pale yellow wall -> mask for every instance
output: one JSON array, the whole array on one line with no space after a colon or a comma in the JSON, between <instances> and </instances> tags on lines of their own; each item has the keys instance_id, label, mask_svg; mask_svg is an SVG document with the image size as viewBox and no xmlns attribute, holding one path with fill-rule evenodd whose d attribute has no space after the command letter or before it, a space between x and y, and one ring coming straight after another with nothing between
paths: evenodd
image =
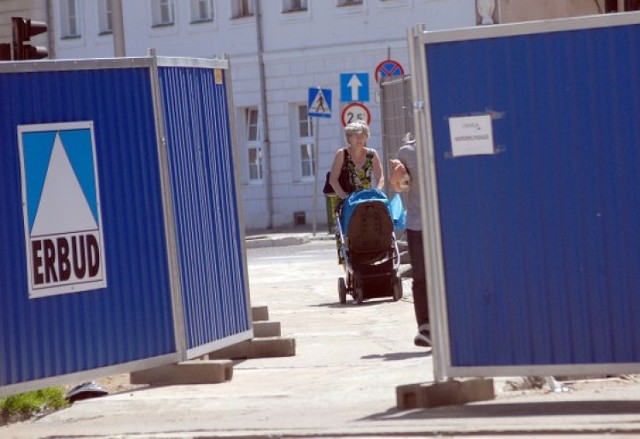
<instances>
[{"instance_id":1,"label":"pale yellow wall","mask_svg":"<svg viewBox=\"0 0 640 439\"><path fill-rule=\"evenodd\" d=\"M497 22L502 23L509 23L526 21L569 17L600 14L604 12L604 0L496 0L496 9L494 16Z\"/></svg>"}]
</instances>

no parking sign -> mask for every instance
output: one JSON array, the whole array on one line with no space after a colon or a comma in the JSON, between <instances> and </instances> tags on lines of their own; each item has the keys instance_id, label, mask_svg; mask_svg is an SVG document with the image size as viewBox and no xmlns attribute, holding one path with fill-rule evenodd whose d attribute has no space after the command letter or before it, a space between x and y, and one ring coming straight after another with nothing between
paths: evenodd
<instances>
[{"instance_id":1,"label":"no parking sign","mask_svg":"<svg viewBox=\"0 0 640 439\"><path fill-rule=\"evenodd\" d=\"M381 79L385 77L400 76L404 76L404 69L400 63L392 59L387 59L378 64L375 70L375 78L376 82L380 82Z\"/></svg>"}]
</instances>

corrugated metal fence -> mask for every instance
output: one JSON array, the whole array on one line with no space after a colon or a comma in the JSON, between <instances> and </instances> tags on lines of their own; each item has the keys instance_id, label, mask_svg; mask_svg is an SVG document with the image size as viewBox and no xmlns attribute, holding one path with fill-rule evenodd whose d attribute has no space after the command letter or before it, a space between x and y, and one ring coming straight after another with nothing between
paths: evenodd
<instances>
[{"instance_id":1,"label":"corrugated metal fence","mask_svg":"<svg viewBox=\"0 0 640 439\"><path fill-rule=\"evenodd\" d=\"M126 372L174 362L251 337L246 266L229 115L228 63L224 60L200 60L143 58L111 60L49 61L0 64L0 130L2 134L0 170L0 395L118 372ZM95 262L100 281L83 285L82 255L87 263ZM89 245L90 236L96 237L94 246ZM35 289L39 281L48 288Z\"/></svg>"},{"instance_id":2,"label":"corrugated metal fence","mask_svg":"<svg viewBox=\"0 0 640 439\"><path fill-rule=\"evenodd\" d=\"M159 71L160 84L163 97L169 161L174 198L175 215L186 327L187 349L194 350L188 356L195 356L236 341L235 335L246 338L243 333L250 330L249 306L246 294L241 294L245 287L246 272L243 256L240 222L229 117L226 77L210 69L195 69L182 67L162 66Z\"/></svg>"},{"instance_id":3,"label":"corrugated metal fence","mask_svg":"<svg viewBox=\"0 0 640 439\"><path fill-rule=\"evenodd\" d=\"M640 262L640 233L635 225L640 218L640 131L635 120L640 111L640 62L637 56L640 38L640 14L627 14L615 17L605 16L433 33L417 31L414 61L415 99L427 105L417 116L421 140L430 149L421 151L428 205L424 209L434 323L437 329L436 357L437 376L466 376L535 375L632 372L640 370L640 321L635 317L640 309L640 278L634 274ZM483 140L492 137L488 151Z\"/></svg>"}]
</instances>

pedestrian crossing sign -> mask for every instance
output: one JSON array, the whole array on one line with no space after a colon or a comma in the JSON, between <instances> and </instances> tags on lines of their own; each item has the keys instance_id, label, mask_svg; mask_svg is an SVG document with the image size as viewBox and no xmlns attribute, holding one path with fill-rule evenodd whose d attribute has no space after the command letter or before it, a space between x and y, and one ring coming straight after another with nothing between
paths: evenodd
<instances>
[{"instance_id":1,"label":"pedestrian crossing sign","mask_svg":"<svg viewBox=\"0 0 640 439\"><path fill-rule=\"evenodd\" d=\"M308 99L308 117L318 117L331 118L331 89L322 89L317 87L315 88L309 88Z\"/></svg>"}]
</instances>

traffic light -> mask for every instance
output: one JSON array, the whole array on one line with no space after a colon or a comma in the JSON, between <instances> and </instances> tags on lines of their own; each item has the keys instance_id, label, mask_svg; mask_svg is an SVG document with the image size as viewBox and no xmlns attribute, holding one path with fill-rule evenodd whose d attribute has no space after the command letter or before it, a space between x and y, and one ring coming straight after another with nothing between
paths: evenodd
<instances>
[{"instance_id":1,"label":"traffic light","mask_svg":"<svg viewBox=\"0 0 640 439\"><path fill-rule=\"evenodd\" d=\"M46 47L36 46L29 44L31 37L44 33L48 30L46 22L35 21L27 18L17 17L12 17L13 43L13 60L18 60L39 59L48 57L48 51Z\"/></svg>"}]
</instances>

